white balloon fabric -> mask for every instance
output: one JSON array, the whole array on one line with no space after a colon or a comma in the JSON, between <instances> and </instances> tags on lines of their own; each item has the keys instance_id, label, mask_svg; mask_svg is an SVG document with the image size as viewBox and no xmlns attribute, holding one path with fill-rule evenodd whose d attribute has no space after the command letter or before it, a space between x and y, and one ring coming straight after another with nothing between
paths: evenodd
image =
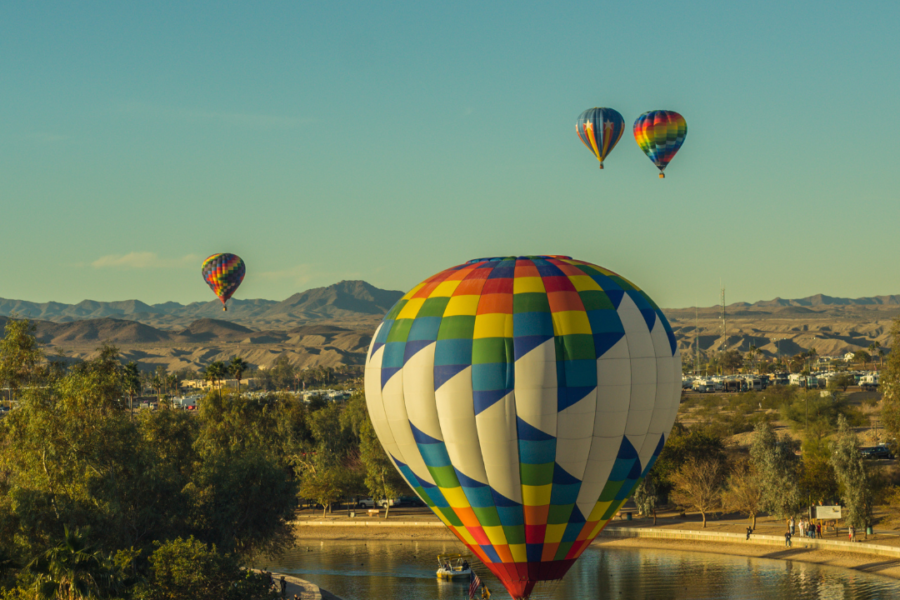
<instances>
[{"instance_id":1,"label":"white balloon fabric","mask_svg":"<svg viewBox=\"0 0 900 600\"><path fill-rule=\"evenodd\" d=\"M681 396L681 361L675 337L663 313L641 289L607 269L562 256L525 256L478 259L446 270L417 285L395 305L378 328L367 355L365 381L367 405L376 434L403 477L435 514L499 577L514 598L528 597L536 581L561 578L619 508L658 456L673 425Z\"/></svg>"}]
</instances>

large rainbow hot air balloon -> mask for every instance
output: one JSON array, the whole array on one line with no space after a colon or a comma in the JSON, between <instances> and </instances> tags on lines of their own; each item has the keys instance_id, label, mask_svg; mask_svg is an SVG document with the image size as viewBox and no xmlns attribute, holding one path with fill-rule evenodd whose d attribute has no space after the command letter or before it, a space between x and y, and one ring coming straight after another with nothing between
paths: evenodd
<instances>
[{"instance_id":1,"label":"large rainbow hot air balloon","mask_svg":"<svg viewBox=\"0 0 900 600\"><path fill-rule=\"evenodd\" d=\"M686 121L679 113L672 111L656 110L647 112L639 116L635 122L633 128L635 139L640 148L660 170L660 179L665 177L664 170L683 144L687 131Z\"/></svg>"},{"instance_id":2,"label":"large rainbow hot air balloon","mask_svg":"<svg viewBox=\"0 0 900 600\"><path fill-rule=\"evenodd\" d=\"M209 257L203 262L202 269L203 279L221 301L223 305L223 310L227 310L226 302L234 293L240 285L245 275L245 265L242 259L236 255L228 253L219 253Z\"/></svg>"},{"instance_id":3,"label":"large rainbow hot air balloon","mask_svg":"<svg viewBox=\"0 0 900 600\"><path fill-rule=\"evenodd\" d=\"M589 150L599 160L599 168L603 169L603 162L607 156L613 149L621 137L624 130L624 120L620 113L610 108L592 108L583 112L576 121L576 132L579 138Z\"/></svg>"},{"instance_id":4,"label":"large rainbow hot air balloon","mask_svg":"<svg viewBox=\"0 0 900 600\"><path fill-rule=\"evenodd\" d=\"M514 599L527 598L538 581L561 579L624 502L658 456L673 425L680 399L681 362L674 334L662 312L640 288L607 269L563 256L525 256L478 259L447 269L417 285L392 308L376 331L366 359L365 390L368 409L377 436L405 480L455 535L502 581Z\"/></svg>"}]
</instances>

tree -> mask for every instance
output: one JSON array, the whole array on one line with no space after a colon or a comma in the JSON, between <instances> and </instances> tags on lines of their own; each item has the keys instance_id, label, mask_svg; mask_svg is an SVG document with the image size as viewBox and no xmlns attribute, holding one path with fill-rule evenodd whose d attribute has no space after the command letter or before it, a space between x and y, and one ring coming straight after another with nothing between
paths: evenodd
<instances>
[{"instance_id":1,"label":"tree","mask_svg":"<svg viewBox=\"0 0 900 600\"><path fill-rule=\"evenodd\" d=\"M163 390L166 386L166 368L160 364L156 369L151 381L151 384L157 393L158 404L161 404L161 397Z\"/></svg>"},{"instance_id":2,"label":"tree","mask_svg":"<svg viewBox=\"0 0 900 600\"><path fill-rule=\"evenodd\" d=\"M652 515L653 519L653 524L656 525L657 519L657 507L659 503L659 498L655 481L653 474L651 469L635 488L633 496L636 505L641 515L647 516Z\"/></svg>"},{"instance_id":3,"label":"tree","mask_svg":"<svg viewBox=\"0 0 900 600\"><path fill-rule=\"evenodd\" d=\"M788 365L788 367L791 373L799 373L803 370L805 363L805 355L802 353L800 353L790 358Z\"/></svg>"},{"instance_id":4,"label":"tree","mask_svg":"<svg viewBox=\"0 0 900 600\"><path fill-rule=\"evenodd\" d=\"M241 357L234 356L228 365L228 371L237 381L237 388L240 392L240 385L244 373L250 366Z\"/></svg>"},{"instance_id":5,"label":"tree","mask_svg":"<svg viewBox=\"0 0 900 600\"><path fill-rule=\"evenodd\" d=\"M675 487L671 494L672 499L679 505L696 510L701 513L704 529L706 526L708 513L716 510L721 504L721 491L725 473L725 462L715 456L685 463L672 478Z\"/></svg>"},{"instance_id":6,"label":"tree","mask_svg":"<svg viewBox=\"0 0 900 600\"><path fill-rule=\"evenodd\" d=\"M840 373L830 380L828 384L828 389L832 391L842 390L842 392L846 392L847 388L856 384L855 378L850 373Z\"/></svg>"},{"instance_id":7,"label":"tree","mask_svg":"<svg viewBox=\"0 0 900 600\"><path fill-rule=\"evenodd\" d=\"M32 588L38 598L49 600L88 600L111 597L123 587L123 579L112 562L99 551L94 551L86 542L79 529L70 530L66 525L62 542L46 551L36 558L26 567L34 576Z\"/></svg>"},{"instance_id":8,"label":"tree","mask_svg":"<svg viewBox=\"0 0 900 600\"><path fill-rule=\"evenodd\" d=\"M738 350L729 350L724 352L723 352L720 358L720 364L724 370L735 372L743 366L743 358Z\"/></svg>"},{"instance_id":9,"label":"tree","mask_svg":"<svg viewBox=\"0 0 900 600\"><path fill-rule=\"evenodd\" d=\"M368 419L363 423L360 444L360 451L361 459L365 468L365 485L373 499L394 498L410 488L399 473L389 458L378 440L371 423ZM385 519L389 516L390 503L385 506Z\"/></svg>"},{"instance_id":10,"label":"tree","mask_svg":"<svg viewBox=\"0 0 900 600\"><path fill-rule=\"evenodd\" d=\"M263 574L242 569L240 563L231 555L219 553L214 545L210 546L192 536L186 539L179 538L163 543L157 543L157 548L150 557L151 575L148 587L139 595L139 600L194 600L203 598L229 600L274 600L282 596L269 589L269 583Z\"/></svg>"},{"instance_id":11,"label":"tree","mask_svg":"<svg viewBox=\"0 0 900 600\"><path fill-rule=\"evenodd\" d=\"M796 444L787 437L778 438L768 423L760 422L757 426L750 450L751 464L757 473L762 493L762 506L768 512L780 518L786 518L797 513L802 502L798 482L801 463L795 452Z\"/></svg>"},{"instance_id":12,"label":"tree","mask_svg":"<svg viewBox=\"0 0 900 600\"><path fill-rule=\"evenodd\" d=\"M747 356L749 360L751 370L755 372L757 371L757 367L759 356L759 349L755 345L751 344L748 351Z\"/></svg>"},{"instance_id":13,"label":"tree","mask_svg":"<svg viewBox=\"0 0 900 600\"><path fill-rule=\"evenodd\" d=\"M165 379L167 393L171 395L175 395L178 391L179 387L179 380L177 375L173 374L168 374Z\"/></svg>"},{"instance_id":14,"label":"tree","mask_svg":"<svg viewBox=\"0 0 900 600\"><path fill-rule=\"evenodd\" d=\"M213 384L214 389L218 391L218 382L226 376L227 372L226 365L221 361L212 361L204 370L204 378Z\"/></svg>"},{"instance_id":15,"label":"tree","mask_svg":"<svg viewBox=\"0 0 900 600\"><path fill-rule=\"evenodd\" d=\"M879 341L874 341L867 349L870 353L872 357L879 356L882 360L882 367L883 365L883 350Z\"/></svg>"},{"instance_id":16,"label":"tree","mask_svg":"<svg viewBox=\"0 0 900 600\"><path fill-rule=\"evenodd\" d=\"M818 355L815 348L810 348L806 354L809 360L809 370L812 371L812 367L814 366L814 362Z\"/></svg>"},{"instance_id":17,"label":"tree","mask_svg":"<svg viewBox=\"0 0 900 600\"><path fill-rule=\"evenodd\" d=\"M354 461L352 453L355 440L352 429L341 419L342 411L340 405L332 402L310 414L308 422L312 440L300 446L293 458L301 480L300 491L303 496L315 500L322 505L324 511L329 510L332 504L356 487L350 466Z\"/></svg>"},{"instance_id":18,"label":"tree","mask_svg":"<svg viewBox=\"0 0 900 600\"><path fill-rule=\"evenodd\" d=\"M854 352L854 359L858 362L862 362L864 371L866 367L871 358L870 353L861 350Z\"/></svg>"},{"instance_id":19,"label":"tree","mask_svg":"<svg viewBox=\"0 0 900 600\"><path fill-rule=\"evenodd\" d=\"M802 460L803 466L801 478L801 488L806 490L812 503L823 502L827 504L838 498L838 489L834 470L831 464L831 443L823 437L808 437L802 443Z\"/></svg>"},{"instance_id":20,"label":"tree","mask_svg":"<svg viewBox=\"0 0 900 600\"><path fill-rule=\"evenodd\" d=\"M103 345L94 357L72 367L68 372L20 389L19 408L0 420L0 569L7 578L9 558L23 565L26 557L35 557L30 570L48 594L66 598L85 597L147 598L148 589L112 590L126 566L133 577L153 578L149 562L133 558L151 556L155 541L191 537L208 546L215 544L217 553L239 563L258 553L282 550L293 540L289 523L295 508L297 487L285 448L307 439L303 404L275 398L264 401L215 398L201 407L200 415L174 411L145 411L132 420L125 397L129 368L122 368L116 348ZM22 567L16 575L19 582L26 585L29 573ZM257 597L226 594L215 596L230 599Z\"/></svg>"},{"instance_id":21,"label":"tree","mask_svg":"<svg viewBox=\"0 0 900 600\"><path fill-rule=\"evenodd\" d=\"M724 461L725 457L723 440L718 434L707 428L689 429L676 421L662 452L654 465L651 469L659 495L663 501L667 500L674 485L673 476L685 463L711 457Z\"/></svg>"},{"instance_id":22,"label":"tree","mask_svg":"<svg viewBox=\"0 0 900 600\"><path fill-rule=\"evenodd\" d=\"M870 486L870 475L867 467L859 451L859 441L845 418L840 417L838 427L838 433L832 446L831 461L839 488L841 497L847 509L846 522L863 531L870 525L872 517L873 495Z\"/></svg>"},{"instance_id":23,"label":"tree","mask_svg":"<svg viewBox=\"0 0 900 600\"><path fill-rule=\"evenodd\" d=\"M123 367L122 376L122 380L123 389L129 398L129 407L132 421L134 417L133 402L135 396L139 394L141 385L140 380L140 373L138 366L135 362L130 362Z\"/></svg>"},{"instance_id":24,"label":"tree","mask_svg":"<svg viewBox=\"0 0 900 600\"><path fill-rule=\"evenodd\" d=\"M900 454L900 446L896 440L900 440L900 349L900 317L892 325L890 333L891 352L889 353L886 367L882 369L880 380L883 395L882 406L882 419L892 450L895 455Z\"/></svg>"},{"instance_id":25,"label":"tree","mask_svg":"<svg viewBox=\"0 0 900 600\"><path fill-rule=\"evenodd\" d=\"M756 530L757 516L762 510L763 502L763 496L757 472L748 460L742 460L734 467L728 477L722 497L722 503L725 510L734 511L746 514L751 521L751 528Z\"/></svg>"},{"instance_id":26,"label":"tree","mask_svg":"<svg viewBox=\"0 0 900 600\"><path fill-rule=\"evenodd\" d=\"M789 402L780 407L781 416L785 420L790 421L795 431L803 430L809 435L817 435L821 437L836 430L838 416L842 415L855 425L862 425L866 423L866 417L841 394L833 398L829 397L824 397L817 391L797 390Z\"/></svg>"},{"instance_id":27,"label":"tree","mask_svg":"<svg viewBox=\"0 0 900 600\"><path fill-rule=\"evenodd\" d=\"M5 328L5 336L0 342L0 379L9 389L8 401L11 409L13 399L21 386L27 383L35 376L38 365L43 359L43 354L34 335L35 327L30 321L11 317L7 321Z\"/></svg>"}]
</instances>

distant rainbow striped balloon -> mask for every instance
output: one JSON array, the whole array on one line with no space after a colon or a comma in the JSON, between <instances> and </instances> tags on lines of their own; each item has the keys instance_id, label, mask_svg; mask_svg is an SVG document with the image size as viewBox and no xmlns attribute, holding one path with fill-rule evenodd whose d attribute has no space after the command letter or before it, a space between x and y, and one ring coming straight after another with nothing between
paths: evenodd
<instances>
[{"instance_id":1,"label":"distant rainbow striped balloon","mask_svg":"<svg viewBox=\"0 0 900 600\"><path fill-rule=\"evenodd\" d=\"M202 277L223 304L223 310L227 310L226 302L239 287L245 275L245 265L242 259L236 255L227 253L221 253L210 256L202 263Z\"/></svg>"},{"instance_id":2,"label":"distant rainbow striped balloon","mask_svg":"<svg viewBox=\"0 0 900 600\"><path fill-rule=\"evenodd\" d=\"M633 128L635 139L640 148L660 170L660 178L664 178L664 170L683 144L687 131L686 120L678 113L673 111L657 110L647 112L639 116L635 122Z\"/></svg>"},{"instance_id":3,"label":"distant rainbow striped balloon","mask_svg":"<svg viewBox=\"0 0 900 600\"><path fill-rule=\"evenodd\" d=\"M640 288L607 269L563 256L516 256L479 259L447 269L417 285L392 308L375 333L366 359L365 390L369 415L380 442L409 485L459 539L502 581L513 598L527 598L538 581L561 579L625 501L659 455L674 422L680 399L681 362L674 334L662 312Z\"/></svg>"},{"instance_id":4,"label":"distant rainbow striped balloon","mask_svg":"<svg viewBox=\"0 0 900 600\"><path fill-rule=\"evenodd\" d=\"M624 119L616 110L609 108L592 108L583 112L576 121L576 133L581 141L598 160L600 164L599 168L603 169L603 162L618 142L624 132Z\"/></svg>"}]
</instances>

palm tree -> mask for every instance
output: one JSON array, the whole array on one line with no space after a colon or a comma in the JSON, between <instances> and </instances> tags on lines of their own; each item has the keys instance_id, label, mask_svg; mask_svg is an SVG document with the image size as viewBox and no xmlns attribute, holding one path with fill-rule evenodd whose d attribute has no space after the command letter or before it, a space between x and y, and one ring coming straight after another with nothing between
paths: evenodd
<instances>
[{"instance_id":1,"label":"palm tree","mask_svg":"<svg viewBox=\"0 0 900 600\"><path fill-rule=\"evenodd\" d=\"M873 357L877 354L881 358L880 363L881 362L883 366L883 357L884 353L882 348L880 342L874 341L867 349Z\"/></svg>"},{"instance_id":2,"label":"palm tree","mask_svg":"<svg viewBox=\"0 0 900 600\"><path fill-rule=\"evenodd\" d=\"M218 391L218 383L226 374L226 365L221 361L214 361L208 365L204 371L204 373L206 380L212 382L214 388Z\"/></svg>"},{"instance_id":3,"label":"palm tree","mask_svg":"<svg viewBox=\"0 0 900 600\"><path fill-rule=\"evenodd\" d=\"M172 396L178 391L179 385L179 381L178 376L174 374L171 374L166 377L166 384L167 390Z\"/></svg>"},{"instance_id":4,"label":"palm tree","mask_svg":"<svg viewBox=\"0 0 900 600\"><path fill-rule=\"evenodd\" d=\"M140 372L135 362L129 362L123 369L122 373L123 381L123 388L129 397L129 404L132 421L134 417L133 404L134 397L139 394L141 387L140 376Z\"/></svg>"},{"instance_id":5,"label":"palm tree","mask_svg":"<svg viewBox=\"0 0 900 600\"><path fill-rule=\"evenodd\" d=\"M751 369L754 371L758 371L757 363L759 351L755 345L751 344L749 348L748 355L750 362Z\"/></svg>"},{"instance_id":6,"label":"palm tree","mask_svg":"<svg viewBox=\"0 0 900 600\"><path fill-rule=\"evenodd\" d=\"M164 378L158 371L152 376L151 383L152 387L156 390L157 394L158 405L161 404L161 398L162 390L164 386Z\"/></svg>"},{"instance_id":7,"label":"palm tree","mask_svg":"<svg viewBox=\"0 0 900 600\"><path fill-rule=\"evenodd\" d=\"M811 348L807 351L807 355L809 358L809 371L812 372L812 368L814 359L817 357L817 352L815 348Z\"/></svg>"},{"instance_id":8,"label":"palm tree","mask_svg":"<svg viewBox=\"0 0 900 600\"><path fill-rule=\"evenodd\" d=\"M234 376L237 381L237 385L238 393L240 393L240 386L243 374L250 366L241 357L234 356L228 366L228 372Z\"/></svg>"},{"instance_id":9,"label":"palm tree","mask_svg":"<svg viewBox=\"0 0 900 600\"><path fill-rule=\"evenodd\" d=\"M49 600L91 600L109 595L120 587L121 577L110 560L98 551L93 551L86 543L83 535L78 528L71 531L65 526L63 541L32 560L26 568L35 575L33 589L37 598Z\"/></svg>"}]
</instances>

